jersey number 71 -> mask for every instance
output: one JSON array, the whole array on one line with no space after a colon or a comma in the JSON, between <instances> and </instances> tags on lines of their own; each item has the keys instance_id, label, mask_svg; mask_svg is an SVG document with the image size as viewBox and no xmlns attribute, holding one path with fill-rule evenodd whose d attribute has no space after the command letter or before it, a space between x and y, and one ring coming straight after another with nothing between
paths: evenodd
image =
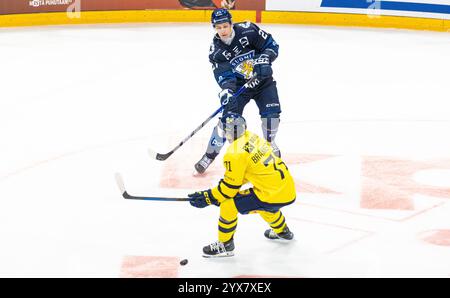
<instances>
[{"instance_id":1,"label":"jersey number 71","mask_svg":"<svg viewBox=\"0 0 450 298\"><path fill-rule=\"evenodd\" d=\"M287 171L288 169L288 168L284 162L282 161L277 164L275 163L275 159L273 155L272 154L264 161L264 165L267 167L269 166L271 162L273 162L272 163L274 170L279 172L282 180L285 178L285 175L282 169L277 167L277 165L283 165Z\"/></svg>"}]
</instances>

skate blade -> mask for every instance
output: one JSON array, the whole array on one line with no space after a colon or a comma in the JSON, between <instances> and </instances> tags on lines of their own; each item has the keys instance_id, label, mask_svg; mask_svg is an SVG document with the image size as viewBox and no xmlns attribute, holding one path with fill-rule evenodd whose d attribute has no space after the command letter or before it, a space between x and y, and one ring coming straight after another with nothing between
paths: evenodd
<instances>
[{"instance_id":1,"label":"skate blade","mask_svg":"<svg viewBox=\"0 0 450 298\"><path fill-rule=\"evenodd\" d=\"M277 242L281 242L281 243L293 241L295 240L295 237L294 237L291 239L287 239L279 237L275 238L272 238L264 237L268 240Z\"/></svg>"},{"instance_id":2,"label":"skate blade","mask_svg":"<svg viewBox=\"0 0 450 298\"><path fill-rule=\"evenodd\" d=\"M203 254L203 257L206 258L223 258L230 257L234 256L234 252L226 252L224 253L223 253L215 255L209 255Z\"/></svg>"}]
</instances>

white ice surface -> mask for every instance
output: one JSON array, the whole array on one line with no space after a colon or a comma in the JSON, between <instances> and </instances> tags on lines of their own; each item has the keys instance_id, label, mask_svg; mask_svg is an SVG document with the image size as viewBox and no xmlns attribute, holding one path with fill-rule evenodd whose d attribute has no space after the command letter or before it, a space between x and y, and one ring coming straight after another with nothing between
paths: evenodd
<instances>
[{"instance_id":1,"label":"white ice surface","mask_svg":"<svg viewBox=\"0 0 450 298\"><path fill-rule=\"evenodd\" d=\"M450 277L450 247L430 244L421 240L422 232L450 229L450 167L425 169L414 174L412 185L441 187L441 194L422 193L413 189L401 189L414 205L409 210L367 209L360 204L363 179L361 161L370 156L412 161L450 160L450 39L448 34L411 31L264 25L280 45L280 56L273 66L283 110L278 142L284 156L332 156L327 159L289 165L294 177L302 183L318 186L333 191L306 191L299 187L297 204L282 209L297 241L287 244L272 243L262 237L266 224L256 215L240 216L235 240L237 256L219 261L201 258L201 247L216 240L218 208L194 209L187 204L123 200L115 183L114 173L121 172L130 193L140 195L184 196L191 191L212 187L220 178L220 160L206 180L191 177L193 164L201 157L213 125L209 125L165 162L149 159L147 148L166 153L218 107L218 90L207 57L213 31L208 24L179 25L175 24L159 25L144 24L0 29L0 276L54 276L119 277L125 256L169 256L189 259L189 264L178 269L178 277L287 276L297 277L432 276ZM260 134L258 110L252 101L245 110L250 129ZM168 178L176 187L163 186ZM381 194L391 191L381 184Z\"/></svg>"}]
</instances>

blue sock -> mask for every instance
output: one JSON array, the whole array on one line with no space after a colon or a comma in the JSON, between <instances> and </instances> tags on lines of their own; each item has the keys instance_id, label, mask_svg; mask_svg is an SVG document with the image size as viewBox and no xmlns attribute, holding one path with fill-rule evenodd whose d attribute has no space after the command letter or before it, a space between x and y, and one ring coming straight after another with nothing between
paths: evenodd
<instances>
[{"instance_id":1,"label":"blue sock","mask_svg":"<svg viewBox=\"0 0 450 298\"><path fill-rule=\"evenodd\" d=\"M208 158L215 159L219 154L225 143L226 139L222 136L220 135L218 125L214 127L214 129L208 144L208 148L207 149L206 154Z\"/></svg>"}]
</instances>

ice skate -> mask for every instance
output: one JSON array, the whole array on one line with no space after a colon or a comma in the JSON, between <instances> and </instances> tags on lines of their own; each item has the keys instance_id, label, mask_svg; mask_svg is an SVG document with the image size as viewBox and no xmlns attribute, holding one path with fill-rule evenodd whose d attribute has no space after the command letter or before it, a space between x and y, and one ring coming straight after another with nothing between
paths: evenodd
<instances>
[{"instance_id":1,"label":"ice skate","mask_svg":"<svg viewBox=\"0 0 450 298\"><path fill-rule=\"evenodd\" d=\"M294 236L294 234L290 231L288 227L286 226L281 233L278 234L271 229L266 230L264 234L265 237L271 240L281 239L284 240L292 240Z\"/></svg>"},{"instance_id":2,"label":"ice skate","mask_svg":"<svg viewBox=\"0 0 450 298\"><path fill-rule=\"evenodd\" d=\"M195 168L196 172L195 174L200 174L200 175L204 174L207 169L211 164L214 160L214 159L207 156L207 154L204 154L200 160L195 164Z\"/></svg>"},{"instance_id":3,"label":"ice skate","mask_svg":"<svg viewBox=\"0 0 450 298\"><path fill-rule=\"evenodd\" d=\"M211 244L204 247L203 250L203 257L210 258L229 257L234 256L234 243L233 239L230 240L224 243L217 241Z\"/></svg>"}]
</instances>

